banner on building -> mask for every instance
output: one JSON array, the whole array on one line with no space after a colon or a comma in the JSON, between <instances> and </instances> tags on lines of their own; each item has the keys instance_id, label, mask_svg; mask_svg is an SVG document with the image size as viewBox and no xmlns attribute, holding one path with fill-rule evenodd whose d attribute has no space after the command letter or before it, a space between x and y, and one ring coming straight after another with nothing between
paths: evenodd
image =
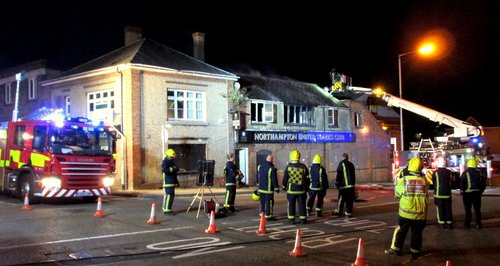
<instances>
[{"instance_id":1,"label":"banner on building","mask_svg":"<svg viewBox=\"0 0 500 266\"><path fill-rule=\"evenodd\" d=\"M351 132L299 132L277 131L239 131L239 143L330 143L355 142L355 134Z\"/></svg>"}]
</instances>

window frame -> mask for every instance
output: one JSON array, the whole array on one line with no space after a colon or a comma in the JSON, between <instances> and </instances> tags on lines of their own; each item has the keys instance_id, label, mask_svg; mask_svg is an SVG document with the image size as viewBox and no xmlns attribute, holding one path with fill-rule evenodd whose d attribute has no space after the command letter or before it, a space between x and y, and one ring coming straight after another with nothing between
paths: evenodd
<instances>
[{"instance_id":1,"label":"window frame","mask_svg":"<svg viewBox=\"0 0 500 266\"><path fill-rule=\"evenodd\" d=\"M33 100L37 98L37 90L36 81L36 77L32 77L34 78L29 78L28 83L28 100Z\"/></svg>"},{"instance_id":2,"label":"window frame","mask_svg":"<svg viewBox=\"0 0 500 266\"><path fill-rule=\"evenodd\" d=\"M204 122L206 119L206 113L205 109L206 103L206 92L202 91L190 90L185 90L173 88L167 88L167 120L180 121L191 121Z\"/></svg>"},{"instance_id":3,"label":"window frame","mask_svg":"<svg viewBox=\"0 0 500 266\"><path fill-rule=\"evenodd\" d=\"M251 122L254 123L276 123L277 119L277 103L273 102L266 101L252 100L251 103Z\"/></svg>"},{"instance_id":4,"label":"window frame","mask_svg":"<svg viewBox=\"0 0 500 266\"><path fill-rule=\"evenodd\" d=\"M329 128L339 128L339 110L336 108L328 108L327 111L327 123Z\"/></svg>"},{"instance_id":5,"label":"window frame","mask_svg":"<svg viewBox=\"0 0 500 266\"><path fill-rule=\"evenodd\" d=\"M10 83L6 83L4 87L4 94L5 104L11 104L12 102L12 84Z\"/></svg>"},{"instance_id":6,"label":"window frame","mask_svg":"<svg viewBox=\"0 0 500 266\"><path fill-rule=\"evenodd\" d=\"M284 110L284 120L285 124L300 125L314 125L315 123L315 116L314 118L315 107L313 106L305 106L289 105L285 105Z\"/></svg>"}]
</instances>

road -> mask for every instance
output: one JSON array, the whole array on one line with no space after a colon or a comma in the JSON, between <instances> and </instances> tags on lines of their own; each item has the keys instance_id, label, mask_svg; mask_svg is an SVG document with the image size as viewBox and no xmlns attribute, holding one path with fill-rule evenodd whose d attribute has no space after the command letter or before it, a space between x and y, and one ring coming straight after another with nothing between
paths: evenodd
<instances>
[{"instance_id":1,"label":"road","mask_svg":"<svg viewBox=\"0 0 500 266\"><path fill-rule=\"evenodd\" d=\"M334 217L329 214L322 218L310 217L308 224L286 224L286 197L283 192L276 196L275 212L279 220L266 223L267 235L257 235L255 231L259 228L258 203L251 200L248 191L240 191L236 202L238 213L214 221L219 232L215 234L205 234L209 224L208 216L203 213L196 219L199 200L191 195L177 196L174 203L175 217L163 216L160 209L162 199L160 195L145 195L137 197L110 196L103 199L102 210L106 217L95 218L96 204L75 200L68 202L51 202L32 205L32 211L21 211L22 202L7 196L0 196L0 265L165 265L253 265L258 264L291 265L298 263L302 265L349 265L356 260L359 238L363 238L365 258L370 265L445 265L446 260L452 261L453 265L497 265L500 243L500 206L498 197L483 197L483 230L473 230L457 229L465 216L460 195L453 196L453 204L456 228L452 230L439 229L436 225L435 208L432 199L429 209L428 225L424 231L423 256L414 262L409 259L409 235L405 244L404 255L400 257L391 257L383 254L383 250L389 246L397 219L397 203L391 190L381 189L360 192L355 206L354 217L349 219ZM301 245L307 256L299 258L288 255L296 243L297 231L300 227L302 236ZM324 209L332 210L335 204L336 190L330 189ZM157 203L156 216L160 223L152 225L147 224L153 203ZM215 194L216 200L223 201L222 196ZM213 198L210 194L205 194L204 199ZM191 206L191 212L185 212Z\"/></svg>"}]
</instances>

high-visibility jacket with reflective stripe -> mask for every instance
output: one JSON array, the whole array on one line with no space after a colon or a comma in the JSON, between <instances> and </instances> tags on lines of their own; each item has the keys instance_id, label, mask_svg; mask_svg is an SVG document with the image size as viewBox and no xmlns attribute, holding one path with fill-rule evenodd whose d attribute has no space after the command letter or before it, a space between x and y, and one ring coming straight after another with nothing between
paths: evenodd
<instances>
[{"instance_id":1,"label":"high-visibility jacket with reflective stripe","mask_svg":"<svg viewBox=\"0 0 500 266\"><path fill-rule=\"evenodd\" d=\"M272 163L265 161L267 162L265 162L258 166L258 171L257 171L259 187L259 193L269 194L273 194L275 190L275 189L279 189L278 181L277 178L276 169Z\"/></svg>"},{"instance_id":2,"label":"high-visibility jacket with reflective stripe","mask_svg":"<svg viewBox=\"0 0 500 266\"><path fill-rule=\"evenodd\" d=\"M479 171L475 168L467 168L467 170L461 174L461 191L466 192L478 191L482 192L485 190L486 186L486 177Z\"/></svg>"},{"instance_id":3,"label":"high-visibility jacket with reflective stripe","mask_svg":"<svg viewBox=\"0 0 500 266\"><path fill-rule=\"evenodd\" d=\"M309 186L308 169L303 163L298 162L296 163L289 163L285 169L283 181L283 185L286 189L288 194L298 194L305 193Z\"/></svg>"},{"instance_id":4,"label":"high-visibility jacket with reflective stripe","mask_svg":"<svg viewBox=\"0 0 500 266\"><path fill-rule=\"evenodd\" d=\"M227 161L224 169L225 179L225 185L228 186L232 186L236 185L238 173L237 175L237 169L235 164L233 163L235 162L228 160L230 161Z\"/></svg>"},{"instance_id":5,"label":"high-visibility jacket with reflective stripe","mask_svg":"<svg viewBox=\"0 0 500 266\"><path fill-rule=\"evenodd\" d=\"M449 169L442 167L443 168L438 168L438 170L433 172L432 177L432 183L434 186L434 197L437 198L450 198L451 196L451 183L452 173Z\"/></svg>"},{"instance_id":6,"label":"high-visibility jacket with reflective stripe","mask_svg":"<svg viewBox=\"0 0 500 266\"><path fill-rule=\"evenodd\" d=\"M356 179L355 174L355 169L353 164L349 161L345 159L339 163L337 169L336 184L339 189L354 187Z\"/></svg>"},{"instance_id":7,"label":"high-visibility jacket with reflective stripe","mask_svg":"<svg viewBox=\"0 0 500 266\"><path fill-rule=\"evenodd\" d=\"M397 183L395 187L395 197L400 198L399 209L399 216L407 219L416 220L425 220L427 216L427 212L428 188L428 184L424 177L421 176L416 173L410 172L410 174L402 178L398 179Z\"/></svg>"},{"instance_id":8,"label":"high-visibility jacket with reflective stripe","mask_svg":"<svg viewBox=\"0 0 500 266\"><path fill-rule=\"evenodd\" d=\"M179 185L179 183L177 177L178 167L174 164L174 160L170 158L166 157L165 157L162 163L163 181L163 187L174 187Z\"/></svg>"},{"instance_id":9,"label":"high-visibility jacket with reflective stripe","mask_svg":"<svg viewBox=\"0 0 500 266\"><path fill-rule=\"evenodd\" d=\"M309 170L311 182L310 186L310 190L324 190L328 189L329 185L327 177L326 169L322 166L319 164L312 164L312 165Z\"/></svg>"}]
</instances>

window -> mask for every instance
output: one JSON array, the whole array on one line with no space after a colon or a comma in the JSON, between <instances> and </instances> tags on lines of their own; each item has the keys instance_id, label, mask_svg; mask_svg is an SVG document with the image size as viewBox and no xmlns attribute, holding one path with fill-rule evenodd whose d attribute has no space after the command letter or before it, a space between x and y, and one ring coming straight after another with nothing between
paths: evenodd
<instances>
[{"instance_id":1,"label":"window","mask_svg":"<svg viewBox=\"0 0 500 266\"><path fill-rule=\"evenodd\" d=\"M5 99L5 104L9 104L12 103L11 92L11 84L9 83L7 84L5 84L5 88L3 89L5 89L4 93Z\"/></svg>"},{"instance_id":2,"label":"window","mask_svg":"<svg viewBox=\"0 0 500 266\"><path fill-rule=\"evenodd\" d=\"M354 126L357 127L363 127L362 120L362 114L358 112L354 113Z\"/></svg>"},{"instance_id":3,"label":"window","mask_svg":"<svg viewBox=\"0 0 500 266\"><path fill-rule=\"evenodd\" d=\"M338 118L339 114L337 109L329 108L327 113L328 117L328 127L331 128L335 128L339 127Z\"/></svg>"},{"instance_id":4,"label":"window","mask_svg":"<svg viewBox=\"0 0 500 266\"><path fill-rule=\"evenodd\" d=\"M294 124L302 124L313 125L314 123L314 107L298 106L285 106L284 115L285 119L285 123Z\"/></svg>"},{"instance_id":5,"label":"window","mask_svg":"<svg viewBox=\"0 0 500 266\"><path fill-rule=\"evenodd\" d=\"M25 139L30 137L28 135L28 134L26 131L26 126L24 125L19 125L21 126L16 126L15 131L14 144L23 147L25 147Z\"/></svg>"},{"instance_id":6,"label":"window","mask_svg":"<svg viewBox=\"0 0 500 266\"><path fill-rule=\"evenodd\" d=\"M28 82L28 99L35 99L37 97L36 78L30 78Z\"/></svg>"},{"instance_id":7,"label":"window","mask_svg":"<svg viewBox=\"0 0 500 266\"><path fill-rule=\"evenodd\" d=\"M205 117L204 110L204 106L205 92L186 91L173 89L168 89L167 92L167 118L170 120L179 120L200 121L204 121Z\"/></svg>"},{"instance_id":8,"label":"window","mask_svg":"<svg viewBox=\"0 0 500 266\"><path fill-rule=\"evenodd\" d=\"M46 139L47 141L47 126L35 126L34 129L33 148L33 149L41 151L47 146Z\"/></svg>"},{"instance_id":9,"label":"window","mask_svg":"<svg viewBox=\"0 0 500 266\"><path fill-rule=\"evenodd\" d=\"M66 96L64 97L65 99L65 112L66 116L70 116L71 112L71 105L70 96Z\"/></svg>"},{"instance_id":10,"label":"window","mask_svg":"<svg viewBox=\"0 0 500 266\"><path fill-rule=\"evenodd\" d=\"M186 171L193 172L191 171L197 172L198 167L197 160L206 160L206 144L169 144L167 148L172 149L176 152L176 158L175 162L181 172Z\"/></svg>"},{"instance_id":11,"label":"window","mask_svg":"<svg viewBox=\"0 0 500 266\"><path fill-rule=\"evenodd\" d=\"M276 118L276 113L277 105L273 103L265 102L252 101L251 106L251 118L252 122L271 123L276 123L277 119Z\"/></svg>"},{"instance_id":12,"label":"window","mask_svg":"<svg viewBox=\"0 0 500 266\"><path fill-rule=\"evenodd\" d=\"M99 122L112 122L113 117L114 103L114 91L110 90L105 91L100 91L88 93L88 104L87 108L88 116L91 120ZM68 114L70 110L70 100L69 96L65 97L67 110Z\"/></svg>"}]
</instances>

